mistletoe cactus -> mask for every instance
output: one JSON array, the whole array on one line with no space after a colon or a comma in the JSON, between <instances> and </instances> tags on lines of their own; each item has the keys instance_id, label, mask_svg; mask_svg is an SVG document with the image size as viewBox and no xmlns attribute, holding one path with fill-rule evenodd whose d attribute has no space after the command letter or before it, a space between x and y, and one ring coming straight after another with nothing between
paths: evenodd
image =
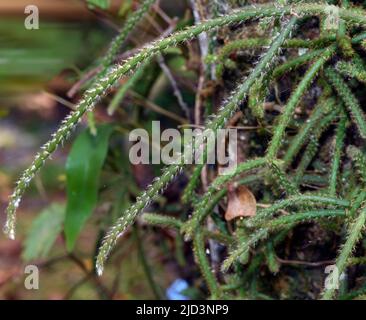
<instances>
[{"instance_id":1,"label":"mistletoe cactus","mask_svg":"<svg viewBox=\"0 0 366 320\"><path fill-rule=\"evenodd\" d=\"M107 260L118 240L142 213L143 222L151 225L178 230L187 242L191 240L195 258L212 298L234 297L248 279L244 269L248 272L257 266L267 263L269 270L281 272L275 250L298 225L310 222L322 224L325 220L339 225L342 240L334 263L338 269L338 277L346 272L352 261L361 250L355 250L362 240L366 216L366 167L365 142L366 134L365 101L358 92L366 82L365 40L366 36L366 12L361 6L342 1L339 6L326 2L304 1L285 1L263 4L253 3L210 18L156 40L144 46L125 61L117 61L120 48L130 32L154 4L153 0L145 0L129 19L100 63L99 72L91 82L74 110L62 123L18 180L7 209L5 232L12 240L15 236L16 211L27 187L46 161L70 135L85 113L91 113L98 102L124 77L132 78L154 57L163 56L173 47L181 46L205 33L213 39L221 32L238 32L250 27L260 29L263 20L273 26L266 36L239 38L229 37L221 47L213 40L213 49L205 59L206 66L214 67L212 77L225 88L225 76L239 71L243 63L234 60L235 53L250 52L257 61L251 63L236 81L236 85L222 102L220 107L207 116L203 133L229 127L238 111L259 129L249 136L253 141L243 161L224 175L216 175L215 169L206 167L204 162L188 169L183 154L176 163L163 168L162 172L117 219L105 234L96 257L96 272L101 275ZM173 179L184 171L190 178L181 198L191 212L182 219L162 214L144 213L144 209L157 200ZM217 206L224 203L233 186L250 185L258 200L256 214L251 217L240 217L229 223L218 212ZM276 111L268 109L269 95L281 95L277 86L280 80L288 75L292 75L285 103ZM225 248L219 252L222 264L216 271L206 250L206 243L218 242ZM318 22L318 35L308 40L301 36L310 20ZM337 298L336 288L325 288L321 296L325 299ZM202 174L208 170L212 171L212 181L200 188ZM312 97L312 110L303 110L303 100ZM212 145L207 144L203 156L205 161ZM332 140L331 148L326 147L325 139ZM315 175L308 174L310 168L315 168ZM259 206L259 199L266 205Z\"/></svg>"}]
</instances>

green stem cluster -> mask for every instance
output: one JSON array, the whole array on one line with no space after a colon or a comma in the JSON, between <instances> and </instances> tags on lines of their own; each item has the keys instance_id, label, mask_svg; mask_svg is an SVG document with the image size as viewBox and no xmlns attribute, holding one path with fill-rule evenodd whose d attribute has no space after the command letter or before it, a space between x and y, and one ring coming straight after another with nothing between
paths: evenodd
<instances>
[{"instance_id":1,"label":"green stem cluster","mask_svg":"<svg viewBox=\"0 0 366 320\"><path fill-rule=\"evenodd\" d=\"M363 192L354 199L356 187L350 191L339 184L339 177L342 170L342 158L346 143L346 131L349 119L355 124L362 138L366 139L366 122L362 107L342 76L353 77L362 82L366 80L365 65L353 46L366 38L364 32L350 39L347 32L351 28L366 28L366 16L364 11L345 6L340 8L321 3L296 3L289 5L257 5L236 10L227 15L203 22L149 44L120 65L110 68L112 62L129 33L148 10L154 1L145 0L140 7L129 19L102 61L102 70L86 92L74 111L62 123L60 127L20 178L9 202L5 231L11 239L15 237L16 212L22 196L30 182L49 157L69 135L85 113L92 110L96 104L121 77L132 75L126 86L121 88L108 111L113 112L129 86L139 79L144 66L155 56L162 54L168 49L198 36L202 33L240 22L271 17L280 21L285 16L292 16L282 30L272 39L249 39L234 41L225 46L213 61L223 64L228 55L235 50L270 46L251 72L240 83L218 111L206 124L202 135L223 128L236 110L249 97L248 104L258 121L266 121L266 112L262 107L269 85L286 73L310 62L310 66L290 96L280 115L275 120L272 131L272 137L263 156L246 161L220 175L208 186L208 190L195 204L192 217L186 222L162 215L144 214L143 218L148 224L177 229L193 242L195 257L213 299L222 297L223 288L211 269L209 257L206 253L206 239L221 242L229 247L229 255L222 265L222 271L227 272L232 266L250 259L249 250L260 243L274 232L282 230L281 239L297 224L327 218L354 219L346 236L345 244L341 250L336 263L340 274L346 271L353 250L361 236L366 220ZM212 212L215 206L228 192L227 184L243 174L247 175L241 181L246 184L270 175L273 189L286 191L287 198L274 203L270 207L258 210L256 216L237 223L235 233L216 224L220 231L207 230L202 224ZM176 163L165 168L162 173L117 220L106 234L96 258L96 269L98 274L102 274L105 262L118 239L150 203L155 200L185 165L185 155L181 155ZM325 176L328 181L325 193L301 193L301 182L317 151L322 134L338 118L338 122L332 151L330 167ZM325 18L332 9L337 9L341 23L337 32L314 40L289 39L300 17L315 16ZM320 73L319 85L324 90L307 121L302 124L286 150L282 152L287 141L287 128L294 122L296 110L305 94ZM352 146L347 148L347 156L352 159L358 170L359 179L364 187L366 180L366 158L362 150ZM207 156L213 146L207 144L202 155L204 162L196 166L184 194L185 201L191 201ZM272 273L280 272L275 253L276 240L270 238L264 246L264 252L256 261L260 263L265 259ZM275 67L281 48L308 48L309 52ZM322 69L326 78L341 99L348 114L344 111L323 79ZM336 54L351 61L339 61L334 69L332 59ZM324 299L334 298L335 289L327 289L324 293ZM301 155L294 174L292 166ZM336 196L346 195L344 200ZM304 147L304 154L298 155Z\"/></svg>"}]
</instances>

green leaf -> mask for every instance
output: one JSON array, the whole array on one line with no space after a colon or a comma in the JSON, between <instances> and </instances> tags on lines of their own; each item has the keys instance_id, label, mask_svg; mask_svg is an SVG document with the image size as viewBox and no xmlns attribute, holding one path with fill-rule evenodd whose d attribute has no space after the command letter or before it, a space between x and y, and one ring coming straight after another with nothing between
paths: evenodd
<instances>
[{"instance_id":1,"label":"green leaf","mask_svg":"<svg viewBox=\"0 0 366 320\"><path fill-rule=\"evenodd\" d=\"M123 0L120 6L120 10L119 8L118 14L120 17L124 17L128 15L128 13L132 11L132 4L133 6L132 0L125 0L124 2Z\"/></svg>"},{"instance_id":2,"label":"green leaf","mask_svg":"<svg viewBox=\"0 0 366 320\"><path fill-rule=\"evenodd\" d=\"M26 261L32 260L34 259L45 258L48 254L55 241L61 230L65 215L65 206L60 204L54 203L42 211L40 215L33 221L31 228L27 236L23 250L22 254L22 258Z\"/></svg>"},{"instance_id":3,"label":"green leaf","mask_svg":"<svg viewBox=\"0 0 366 320\"><path fill-rule=\"evenodd\" d=\"M108 9L110 5L110 0L87 0L88 5L92 8L97 7L101 8L102 9Z\"/></svg>"},{"instance_id":4,"label":"green leaf","mask_svg":"<svg viewBox=\"0 0 366 320\"><path fill-rule=\"evenodd\" d=\"M103 125L98 127L96 136L91 135L89 130L86 130L79 135L72 147L66 163L67 189L67 204L65 222L65 232L67 249L71 251L73 250L76 240L84 224L94 209L97 203L99 183L99 177L107 152L109 138L113 128L111 125Z\"/></svg>"}]
</instances>

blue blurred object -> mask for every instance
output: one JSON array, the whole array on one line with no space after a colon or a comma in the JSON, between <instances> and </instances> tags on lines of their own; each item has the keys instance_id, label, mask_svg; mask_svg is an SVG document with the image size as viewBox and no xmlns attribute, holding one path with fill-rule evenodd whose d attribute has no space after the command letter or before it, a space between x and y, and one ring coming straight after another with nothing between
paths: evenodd
<instances>
[{"instance_id":1,"label":"blue blurred object","mask_svg":"<svg viewBox=\"0 0 366 320\"><path fill-rule=\"evenodd\" d=\"M169 300L189 300L189 298L180 293L185 290L186 290L189 286L187 282L183 279L176 279L166 291L166 295Z\"/></svg>"}]
</instances>

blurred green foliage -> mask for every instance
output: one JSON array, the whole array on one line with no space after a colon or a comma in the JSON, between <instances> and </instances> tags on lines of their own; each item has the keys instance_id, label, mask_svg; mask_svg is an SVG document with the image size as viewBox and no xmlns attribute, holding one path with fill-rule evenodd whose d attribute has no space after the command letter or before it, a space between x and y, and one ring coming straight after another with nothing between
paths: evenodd
<instances>
[{"instance_id":1,"label":"blurred green foliage","mask_svg":"<svg viewBox=\"0 0 366 320\"><path fill-rule=\"evenodd\" d=\"M35 259L46 258L55 241L59 234L62 229L63 224L65 215L65 206L57 203L53 203L48 207L43 210L39 215L32 223L31 227L26 239L22 256L25 261L29 261Z\"/></svg>"},{"instance_id":2,"label":"blurred green foliage","mask_svg":"<svg viewBox=\"0 0 366 320\"><path fill-rule=\"evenodd\" d=\"M110 5L110 0L87 0L88 5L92 8L97 7L101 8L102 9L108 9L108 8Z\"/></svg>"},{"instance_id":3,"label":"blurred green foliage","mask_svg":"<svg viewBox=\"0 0 366 320\"><path fill-rule=\"evenodd\" d=\"M79 74L79 68L84 68L93 62L96 57L105 46L108 41L105 30L89 23L82 24L78 23L44 22L41 19L39 30L27 30L24 26L24 21L20 19L0 19L0 43L7 44L0 47L0 95L6 96L7 93L15 93L35 89L42 87L45 82L48 81L65 69L73 69Z\"/></svg>"}]
</instances>

